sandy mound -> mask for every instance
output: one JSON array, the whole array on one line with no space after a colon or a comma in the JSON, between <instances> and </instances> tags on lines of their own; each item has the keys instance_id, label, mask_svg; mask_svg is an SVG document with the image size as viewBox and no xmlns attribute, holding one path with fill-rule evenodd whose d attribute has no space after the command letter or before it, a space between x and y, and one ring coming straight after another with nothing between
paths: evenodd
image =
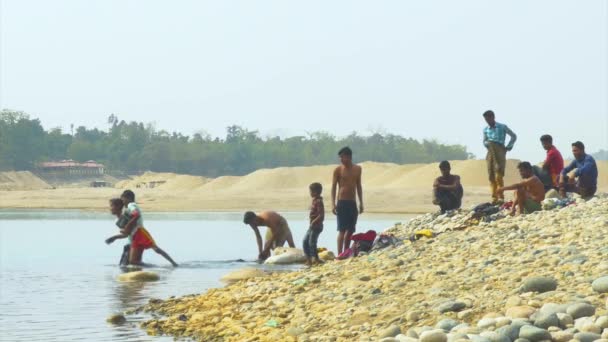
<instances>
[{"instance_id":1,"label":"sandy mound","mask_svg":"<svg viewBox=\"0 0 608 342\"><path fill-rule=\"evenodd\" d=\"M196 176L149 172L129 180L116 183L118 189L129 188L136 192L138 200L147 211L193 211L222 210L239 211L245 209L251 210L306 211L310 203L308 187L311 182L321 182L324 188L323 195L326 201L326 211L331 209L331 185L332 173L336 165L304 167L286 167L274 169L263 169L244 176L226 176L212 179ZM432 205L431 188L434 179L439 176L438 163L400 165L388 163L364 162L363 167L363 190L367 212L385 213L398 212L422 213L437 210L436 206ZM88 183L79 185L78 196L74 197L74 186L57 185L57 189L45 190L51 186L29 172L0 172L0 191L6 190L0 196L0 208L69 208L107 210L107 200L120 194L115 188L91 188ZM485 160L451 161L453 173L460 175L465 188L464 207L484 202L490 198ZM597 161L600 176L598 186L599 191L608 191L608 161ZM519 181L519 174L516 168L517 160L508 160L505 183L509 184Z\"/></svg>"},{"instance_id":2,"label":"sandy mound","mask_svg":"<svg viewBox=\"0 0 608 342\"><path fill-rule=\"evenodd\" d=\"M169 173L157 173L149 172L129 180L117 183L116 187L123 189L151 188L166 190L197 190L204 193L218 192L246 193L253 191L301 190L304 194L309 185L314 182L319 182L324 186L325 196L329 196L333 171L336 165L323 165L306 167L284 167L272 169L261 169L244 176L225 176L214 179ZM365 162L360 164L363 168L363 185L365 189L384 188L402 189L415 188L430 188L435 178L439 176L438 163L424 164L411 164L401 165L388 163ZM486 187L488 183L487 170L485 160L466 160L462 161L452 161L452 172L461 176L464 187ZM508 160L507 165L505 183L509 184L519 181L519 174L516 167L519 160ZM600 172L600 187L608 187L608 162L599 160L598 165Z\"/></svg>"},{"instance_id":3,"label":"sandy mound","mask_svg":"<svg viewBox=\"0 0 608 342\"><path fill-rule=\"evenodd\" d=\"M11 172L0 172L0 190L31 190L48 189L52 188L49 184L29 171L16 171Z\"/></svg>"},{"instance_id":4,"label":"sandy mound","mask_svg":"<svg viewBox=\"0 0 608 342\"><path fill-rule=\"evenodd\" d=\"M323 184L330 184L332 175L333 166L312 166L310 167L287 167L272 169L264 169L256 171L243 177L230 188L236 191L242 191L254 189L259 190L265 189L269 190L284 189L306 189L312 182L319 182Z\"/></svg>"},{"instance_id":5,"label":"sandy mound","mask_svg":"<svg viewBox=\"0 0 608 342\"><path fill-rule=\"evenodd\" d=\"M204 191L212 192L217 191L223 191L228 189L238 182L242 177L234 176L223 176L212 180L200 188L199 190Z\"/></svg>"},{"instance_id":6,"label":"sandy mound","mask_svg":"<svg viewBox=\"0 0 608 342\"><path fill-rule=\"evenodd\" d=\"M129 180L121 181L116 184L116 188L125 189L150 188L156 188L166 190L190 190L198 188L209 182L209 179L204 177L187 175L182 175L171 173L161 173L147 172L142 175Z\"/></svg>"}]
</instances>

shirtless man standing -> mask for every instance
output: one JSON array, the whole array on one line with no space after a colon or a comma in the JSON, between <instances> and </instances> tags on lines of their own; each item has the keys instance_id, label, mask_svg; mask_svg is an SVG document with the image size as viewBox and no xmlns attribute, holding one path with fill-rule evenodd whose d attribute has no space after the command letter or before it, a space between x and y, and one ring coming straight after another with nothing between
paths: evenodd
<instances>
[{"instance_id":1,"label":"shirtless man standing","mask_svg":"<svg viewBox=\"0 0 608 342\"><path fill-rule=\"evenodd\" d=\"M339 152L341 163L334 171L332 185L332 211L337 217L337 226L339 234L337 239L338 249L338 255L350 247L351 237L355 231L358 215L364 211L361 180L362 172L362 168L358 165L353 164L352 159L352 150L348 147L344 147ZM358 210L356 201L357 195L359 200L359 208ZM336 194L338 185L339 190L336 204Z\"/></svg>"},{"instance_id":2,"label":"shirtless man standing","mask_svg":"<svg viewBox=\"0 0 608 342\"><path fill-rule=\"evenodd\" d=\"M542 209L541 203L545 198L545 194L544 185L537 176L534 175L532 165L528 162L522 162L518 164L520 175L523 180L522 182L511 185L512 186L501 187L497 190L501 195L506 190L516 190L514 201L511 214L514 215L517 207L520 214L524 213L528 214Z\"/></svg>"},{"instance_id":3,"label":"shirtless man standing","mask_svg":"<svg viewBox=\"0 0 608 342\"><path fill-rule=\"evenodd\" d=\"M259 253L258 260L262 261L266 259L270 256L270 250L282 246L287 242L290 247L294 248L295 246L291 232L285 218L273 211L265 211L256 215L254 212L249 211L244 214L244 223L250 225L255 234ZM262 249L262 239L258 227L265 226L268 228L266 232L264 247Z\"/></svg>"}]
</instances>

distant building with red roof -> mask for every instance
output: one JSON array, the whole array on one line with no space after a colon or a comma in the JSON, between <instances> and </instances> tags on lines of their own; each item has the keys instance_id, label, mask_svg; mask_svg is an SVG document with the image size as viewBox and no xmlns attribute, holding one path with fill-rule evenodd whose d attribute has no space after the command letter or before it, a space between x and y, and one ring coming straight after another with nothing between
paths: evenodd
<instances>
[{"instance_id":1,"label":"distant building with red roof","mask_svg":"<svg viewBox=\"0 0 608 342\"><path fill-rule=\"evenodd\" d=\"M104 165L93 160L91 160L81 163L71 160L54 161L50 162L43 162L38 164L39 171L49 174L58 175L104 175Z\"/></svg>"}]
</instances>

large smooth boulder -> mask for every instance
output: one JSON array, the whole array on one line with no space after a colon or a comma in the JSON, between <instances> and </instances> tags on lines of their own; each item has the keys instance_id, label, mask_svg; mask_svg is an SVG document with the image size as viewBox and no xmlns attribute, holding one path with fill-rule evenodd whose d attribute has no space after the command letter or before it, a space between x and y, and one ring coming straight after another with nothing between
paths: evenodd
<instances>
[{"instance_id":1,"label":"large smooth boulder","mask_svg":"<svg viewBox=\"0 0 608 342\"><path fill-rule=\"evenodd\" d=\"M251 278L262 277L268 276L268 274L262 270L254 268L245 268L235 271L231 272L225 275L221 279L221 281L227 284L232 284L242 280L246 280Z\"/></svg>"}]
</instances>

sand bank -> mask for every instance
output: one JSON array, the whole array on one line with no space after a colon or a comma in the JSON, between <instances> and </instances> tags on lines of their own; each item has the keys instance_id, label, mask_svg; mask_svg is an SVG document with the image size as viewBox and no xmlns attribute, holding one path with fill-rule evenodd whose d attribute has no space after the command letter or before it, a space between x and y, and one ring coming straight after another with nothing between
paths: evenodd
<instances>
[{"instance_id":1,"label":"sand bank","mask_svg":"<svg viewBox=\"0 0 608 342\"><path fill-rule=\"evenodd\" d=\"M67 209L106 210L108 199L119 195L122 189L130 188L135 191L142 208L147 211L239 211L244 209L259 210L271 209L281 211L306 211L309 204L308 185L313 182L323 183L326 202L330 197L330 191L332 172L335 165L262 169L241 177L228 176L212 179L201 177L168 173L149 173L115 184L116 188L52 188L35 176L31 180L12 183L16 185L2 187L2 178L0 178L0 208ZM427 212L437 209L431 203L431 185L438 173L437 164L421 164L401 165L386 163L364 162L363 167L363 188L366 211L380 213L416 213ZM485 161L478 160L452 161L453 173L460 175L465 189L464 205L487 201L489 196ZM518 182L517 160L508 160L506 183ZM600 170L600 190L608 190L608 162L597 162Z\"/></svg>"}]
</instances>

